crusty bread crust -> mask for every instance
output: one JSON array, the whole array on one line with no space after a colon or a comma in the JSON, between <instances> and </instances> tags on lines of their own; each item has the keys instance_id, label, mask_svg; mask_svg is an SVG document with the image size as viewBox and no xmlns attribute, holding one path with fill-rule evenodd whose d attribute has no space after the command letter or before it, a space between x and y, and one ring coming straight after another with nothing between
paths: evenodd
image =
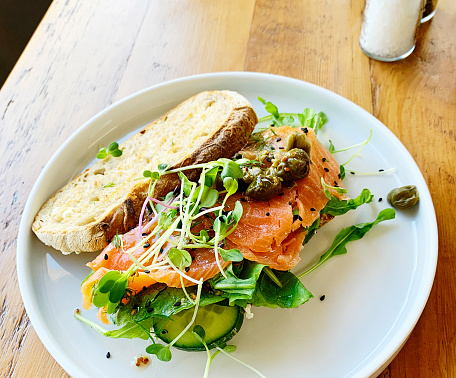
<instances>
[{"instance_id":1,"label":"crusty bread crust","mask_svg":"<svg viewBox=\"0 0 456 378\"><path fill-rule=\"evenodd\" d=\"M52 214L52 207L63 194L68 195L68 191L75 190L78 184L83 186L87 175L96 173L102 166L102 160L77 177L71 182L54 194L43 206L36 216L32 228L35 233L42 242L64 253L78 252L91 252L100 250L105 247L117 232L123 233L137 225L141 209L149 187L149 179L142 179L134 182L120 200L108 201L104 204L106 211L91 222L82 225L74 224L66 224L62 227L58 222L53 222L49 214ZM230 158L245 145L258 120L254 110L249 102L236 92L226 91L211 91L201 93L189 99L167 113L122 144L119 148L123 149L129 143L138 143L141 134L144 139L141 143L150 143L152 151L154 147L154 137L148 132L159 124L165 128L181 128L181 124L167 124L167 120L178 112L190 111L186 108L195 102L212 100L212 102L221 101L230 108L228 114L222 119L215 119L213 128L202 140L198 139L198 144L196 148L190 149L177 161L170 161L172 154L165 155L160 162L169 164L174 168L216 160L223 157ZM163 196L168 192L174 189L180 183L177 174L162 176L157 184L153 196ZM136 170L141 174L144 169L156 169L156 167L146 167L139 165ZM194 170L185 173L191 178L197 177L198 171ZM122 162L122 157L113 160L114 164ZM190 118L194 115L189 113ZM211 101L208 106L212 105Z\"/></svg>"}]
</instances>

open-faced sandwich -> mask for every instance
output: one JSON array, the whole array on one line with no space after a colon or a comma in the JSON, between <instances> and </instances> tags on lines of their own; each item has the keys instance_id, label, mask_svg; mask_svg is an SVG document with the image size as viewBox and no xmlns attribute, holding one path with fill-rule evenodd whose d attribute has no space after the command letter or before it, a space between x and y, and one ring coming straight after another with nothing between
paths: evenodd
<instances>
[{"instance_id":1,"label":"open-faced sandwich","mask_svg":"<svg viewBox=\"0 0 456 378\"><path fill-rule=\"evenodd\" d=\"M178 106L119 146L115 144L107 151L101 151L101 160L51 197L36 216L33 229L42 241L65 253L103 251L87 265L92 270L81 285L83 308L99 307L98 317L103 323L116 325L118 329L109 331L87 320L78 312L74 315L106 336L151 339L151 345L145 350L164 361L171 360L171 346L191 351L216 348L225 354L234 348L226 344L239 330L245 316L251 317L251 306L295 308L313 297L291 270L299 261L302 248L320 227L334 217L371 201L373 197L366 188L356 199L346 198L342 183L344 173L329 151L319 141L315 134L326 121L324 114L307 110L296 120L282 116L272 104L261 99L272 116L256 126L257 117L250 103L239 94L228 91L212 91L198 94ZM342 236L320 260L318 266L335 254L343 254L346 242L359 239L375 224L394 216L394 211L383 211L373 222L346 228Z\"/></svg>"}]
</instances>

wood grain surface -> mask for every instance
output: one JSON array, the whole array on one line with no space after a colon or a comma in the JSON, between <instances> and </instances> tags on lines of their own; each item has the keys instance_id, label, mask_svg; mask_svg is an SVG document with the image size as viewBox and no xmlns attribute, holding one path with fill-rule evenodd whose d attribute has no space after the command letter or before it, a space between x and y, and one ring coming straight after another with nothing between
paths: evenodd
<instances>
[{"instance_id":1,"label":"wood grain surface","mask_svg":"<svg viewBox=\"0 0 456 378\"><path fill-rule=\"evenodd\" d=\"M31 189L43 167L61 144L85 121L114 102L148 86L186 75L208 72L242 70L274 73L309 81L340 94L372 113L390 128L409 150L422 171L433 197L439 227L439 258L435 282L427 305L416 327L402 350L381 375L385 377L456 377L456 264L454 250L456 191L455 187L456 157L456 3L451 0L440 0L435 18L420 28L416 51L406 60L394 63L381 63L368 59L357 46L364 1L260 0L95 0L91 1L55 0L0 93L0 203L3 208L0 215L0 377L60 377L67 376L42 345L29 321L22 302L15 269L16 240L21 215Z\"/></svg>"}]
</instances>

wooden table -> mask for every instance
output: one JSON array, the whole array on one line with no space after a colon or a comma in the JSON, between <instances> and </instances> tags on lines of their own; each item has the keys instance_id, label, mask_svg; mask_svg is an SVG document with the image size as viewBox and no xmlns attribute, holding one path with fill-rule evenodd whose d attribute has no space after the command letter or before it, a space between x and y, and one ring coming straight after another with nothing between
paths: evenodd
<instances>
[{"instance_id":1,"label":"wooden table","mask_svg":"<svg viewBox=\"0 0 456 378\"><path fill-rule=\"evenodd\" d=\"M0 93L0 198L3 209L0 213L0 376L28 377L33 376L59 377L67 375L44 348L30 323L22 303L15 270L16 242L20 217L30 191L41 170L56 150L81 124L112 103L146 87L182 76L215 71L257 71L285 75L320 85L349 99L373 114L391 129L410 151L423 173L434 200L439 230L439 258L435 282L427 305L417 325L403 349L383 373L382 377L456 377L456 260L454 256L454 236L456 232L456 79L456 1L440 0L435 18L420 29L416 51L406 60L395 63L381 63L369 59L359 50L358 43L363 1L259 0L97 0L91 1L55 0Z\"/></svg>"}]
</instances>

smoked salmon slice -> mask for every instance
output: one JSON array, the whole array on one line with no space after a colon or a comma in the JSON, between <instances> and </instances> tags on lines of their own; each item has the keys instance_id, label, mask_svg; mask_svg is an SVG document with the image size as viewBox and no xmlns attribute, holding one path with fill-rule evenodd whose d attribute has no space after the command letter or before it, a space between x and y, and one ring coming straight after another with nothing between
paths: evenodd
<instances>
[{"instance_id":1,"label":"smoked salmon slice","mask_svg":"<svg viewBox=\"0 0 456 378\"><path fill-rule=\"evenodd\" d=\"M237 200L242 202L243 214L236 229L226 239L229 248L238 248L246 259L257 262L278 270L288 270L294 267L300 260L299 254L307 231L305 229L320 217L320 213L328 201L321 183L322 177L329 186L341 186L340 171L339 165L332 156L317 139L312 129L303 128L299 129L286 126L274 128L274 132L267 130L263 135L267 147L276 159L284 154L288 137L293 133L305 133L311 143L311 163L309 176L296 181L291 187L283 187L279 194L268 201L249 200L243 193L236 193L227 199L226 210L232 210ZM92 305L92 287L110 270L126 271L133 263L126 250L135 246L141 238L136 228L121 236L124 247L117 249L110 243L100 255L87 265L95 271L81 287L84 309ZM147 272L139 271L129 279L129 288L137 292L153 284L160 282L172 287L182 287L182 281L186 287L195 284L185 279L170 267L163 267ZM195 249L190 251L193 261L185 274L194 279L210 279L220 272L213 249ZM258 148L258 144L254 144L239 152L250 160L258 159L261 152ZM139 247L131 252L136 259L144 253L144 247ZM333 189L329 189L332 195L342 199L347 198ZM222 269L231 264L223 260L219 254L219 259ZM203 227L209 228L210 223L204 223Z\"/></svg>"},{"instance_id":2,"label":"smoked salmon slice","mask_svg":"<svg viewBox=\"0 0 456 378\"><path fill-rule=\"evenodd\" d=\"M238 193L230 197L227 202L228 208L233 209L236 200L242 201L243 209L243 215L235 231L227 238L230 242L230 248L238 248L246 259L258 262L279 270L288 270L294 267L300 260L299 256L305 232L295 232L296 229L308 227L320 217L320 212L325 206L328 201L321 183L321 177L330 186L341 186L340 167L334 158L317 139L312 129L298 129L286 126L275 128L273 134L268 130L264 135L266 143L273 152L275 158L280 158L286 145L288 136L295 132L306 133L311 143L311 163L309 175L303 179L297 180L295 185L290 188L283 188L279 195L267 201L250 200ZM261 152L257 150L257 145L253 145L239 152L244 156L250 159L256 159ZM346 197L333 189L329 189L331 194L342 200ZM298 209L298 214L294 216L292 211Z\"/></svg>"}]
</instances>

